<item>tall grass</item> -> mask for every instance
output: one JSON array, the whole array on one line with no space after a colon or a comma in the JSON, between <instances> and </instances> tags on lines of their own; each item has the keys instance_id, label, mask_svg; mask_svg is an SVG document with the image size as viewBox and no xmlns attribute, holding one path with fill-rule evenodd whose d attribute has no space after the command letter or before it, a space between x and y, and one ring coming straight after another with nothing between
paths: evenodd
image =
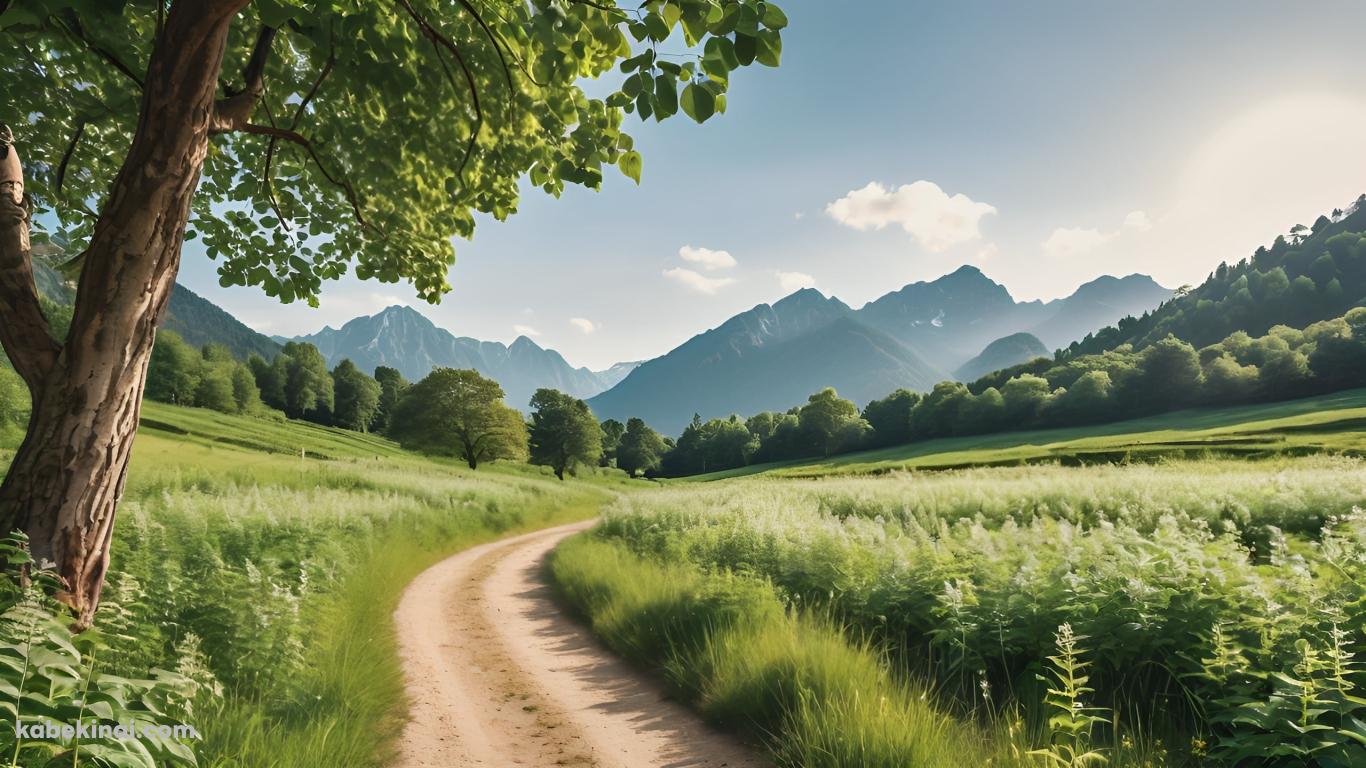
<instances>
[{"instance_id":1,"label":"tall grass","mask_svg":"<svg viewBox=\"0 0 1366 768\"><path fill-rule=\"evenodd\" d=\"M957 714L1021 712L1035 744L1044 742L1049 694L1041 676L1058 654L1056 634L1064 624L1086 639L1077 647L1087 660L1088 705L1107 711L1097 739L1142 741L1166 763L1227 760L1251 743L1283 747L1292 728L1280 714L1285 700L1337 690L1337 708L1307 707L1317 715L1293 726L1336 735L1352 759L1366 760L1354 723L1366 719L1365 676L1356 666L1305 661L1330 657L1354 660L1366 651L1366 517L1360 510L1366 466L1360 460L1319 458L1246 464L1228 461L1179 462L1154 466L972 470L928 475L819 481L744 480L623 497L608 512L598 534L651 562L690 566L710 574L738 574L771 583L781 600L831 615L855 637L871 638L889 651L900 673L928 682L944 706ZM1297 680L1299 694L1281 689Z\"/></svg>"},{"instance_id":2,"label":"tall grass","mask_svg":"<svg viewBox=\"0 0 1366 768\"><path fill-rule=\"evenodd\" d=\"M140 678L155 668L171 669L200 686L192 717L204 741L193 745L201 766L253 768L358 767L384 765L403 723L403 685L390 618L400 592L413 576L445 555L501 534L591 517L608 495L599 482L562 483L534 468L489 466L476 471L407 454L380 438L292 423L272 422L160 405L147 408L154 425L139 435L115 534L111 569L98 624L107 646L101 649L102 669Z\"/></svg>"},{"instance_id":3,"label":"tall grass","mask_svg":"<svg viewBox=\"0 0 1366 768\"><path fill-rule=\"evenodd\" d=\"M1005 763L985 733L934 710L925 696L894 677L874 645L850 641L838 627L812 614L788 610L775 590L765 582L729 574L707 575L683 565L652 562L634 555L621 545L581 535L559 546L549 561L554 580L570 604L590 619L594 629L614 650L633 660L662 667L672 687L710 720L743 730L749 737L765 742L779 763L789 766L895 768L911 765L932 768Z\"/></svg>"}]
</instances>

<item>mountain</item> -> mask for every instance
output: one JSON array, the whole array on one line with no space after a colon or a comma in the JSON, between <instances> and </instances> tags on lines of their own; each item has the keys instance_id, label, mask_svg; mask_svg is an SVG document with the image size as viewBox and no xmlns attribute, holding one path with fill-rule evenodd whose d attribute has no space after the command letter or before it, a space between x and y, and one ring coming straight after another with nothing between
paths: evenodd
<instances>
[{"instance_id":1,"label":"mountain","mask_svg":"<svg viewBox=\"0 0 1366 768\"><path fill-rule=\"evenodd\" d=\"M861 321L890 335L916 351L942 371L953 371L991 341L1046 320L1044 305L1040 302L1017 303L1003 286L991 280L975 267L963 266L954 272L932 281L913 283L867 304L856 313Z\"/></svg>"},{"instance_id":2,"label":"mountain","mask_svg":"<svg viewBox=\"0 0 1366 768\"><path fill-rule=\"evenodd\" d=\"M178 283L173 289L166 314L163 319L161 328L176 332L187 342L195 346L202 346L211 343L225 345L238 359L244 359L254 353L268 360L273 358L280 350L279 344L245 325L225 311Z\"/></svg>"},{"instance_id":3,"label":"mountain","mask_svg":"<svg viewBox=\"0 0 1366 768\"><path fill-rule=\"evenodd\" d=\"M965 266L934 281L913 283L865 305L857 314L860 320L895 337L943 370L952 371L964 366L974 350L981 350L990 342L1021 331L1028 331L1050 349L1062 347L1127 315L1151 310L1173 294L1144 274L1119 278L1104 276L1083 285L1067 297L1046 302L1037 301L1017 302L1005 287L989 279L976 267Z\"/></svg>"},{"instance_id":4,"label":"mountain","mask_svg":"<svg viewBox=\"0 0 1366 768\"><path fill-rule=\"evenodd\" d=\"M678 434L695 413L708 418L790 408L829 385L861 405L901 387L924 391L958 371L962 377L981 366L1006 367L1037 355L1050 356L1048 344L1063 345L1132 311L1150 310L1172 294L1145 276L1097 279L1059 300L1017 302L1006 289L974 267L966 266L935 280L909 284L856 310L813 289L802 289L771 305L761 304L692 339L663 356L642 364L615 386L588 401L600 418L640 417L667 434Z\"/></svg>"},{"instance_id":5,"label":"mountain","mask_svg":"<svg viewBox=\"0 0 1366 768\"><path fill-rule=\"evenodd\" d=\"M619 362L604 370L592 372L598 379L604 391L613 387L620 382L644 361Z\"/></svg>"},{"instance_id":6,"label":"mountain","mask_svg":"<svg viewBox=\"0 0 1366 768\"><path fill-rule=\"evenodd\" d=\"M1354 306L1366 304L1366 195L1362 195L1352 206L1318 218L1311 228L1299 226L1235 264L1221 263L1205 281L1149 312L1134 312L1072 345L1067 351L1073 355L1094 354L1128 343L1140 349L1172 334L1200 348L1220 341L1237 330L1257 338L1278 324L1301 328L1318 321L1338 317Z\"/></svg>"},{"instance_id":7,"label":"mountain","mask_svg":"<svg viewBox=\"0 0 1366 768\"><path fill-rule=\"evenodd\" d=\"M526 336L519 337L509 346L454 335L437 326L416 310L403 306L392 306L375 315L353 319L338 329L327 327L313 335L296 337L292 340L310 343L319 349L330 366L348 358L364 371L369 372L382 365L397 369L409 380L418 381L438 366L476 370L500 383L505 391L507 403L523 409L537 388L550 387L578 397L587 397L607 389L605 378L585 368L574 368L556 351L542 348Z\"/></svg>"},{"instance_id":8,"label":"mountain","mask_svg":"<svg viewBox=\"0 0 1366 768\"><path fill-rule=\"evenodd\" d=\"M1044 310L1051 316L1028 329L1036 337L1050 350L1064 347L1098 329L1117 322L1124 317L1150 311L1172 297L1173 291L1160 285L1147 275L1133 274L1121 278L1103 276L1080 286L1071 296L1044 304Z\"/></svg>"},{"instance_id":9,"label":"mountain","mask_svg":"<svg viewBox=\"0 0 1366 768\"><path fill-rule=\"evenodd\" d=\"M252 352L270 360L281 350L279 344L245 325L228 313L177 282L173 288L166 312L159 327L177 333L187 342L197 347L209 344L219 344L228 348L236 358L245 360ZM69 306L74 303L75 291L62 275L49 263L60 258L61 252L49 246L42 250L35 248L33 263L36 287L42 295L59 304Z\"/></svg>"},{"instance_id":10,"label":"mountain","mask_svg":"<svg viewBox=\"0 0 1366 768\"><path fill-rule=\"evenodd\" d=\"M862 403L903 386L927 389L943 376L941 372L893 337L859 321L848 306L813 289L802 289L771 305L762 304L696 336L664 356L641 364L616 386L588 401L600 419L639 417L668 434L678 434L696 412L706 418L787 409L804 402L811 393L832 385L844 396Z\"/></svg>"},{"instance_id":11,"label":"mountain","mask_svg":"<svg viewBox=\"0 0 1366 768\"><path fill-rule=\"evenodd\" d=\"M956 370L953 376L960 381L971 382L988 373L1017 365L1041 357L1051 357L1051 351L1033 334L1022 332L1003 337L992 342L978 355Z\"/></svg>"}]
</instances>

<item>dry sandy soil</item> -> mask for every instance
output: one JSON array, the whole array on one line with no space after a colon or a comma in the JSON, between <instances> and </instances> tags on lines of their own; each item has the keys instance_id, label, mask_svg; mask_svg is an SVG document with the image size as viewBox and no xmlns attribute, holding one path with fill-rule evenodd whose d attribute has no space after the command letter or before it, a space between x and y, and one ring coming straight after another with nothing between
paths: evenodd
<instances>
[{"instance_id":1,"label":"dry sandy soil","mask_svg":"<svg viewBox=\"0 0 1366 768\"><path fill-rule=\"evenodd\" d=\"M606 768L751 768L767 765L755 752L704 725L687 709L665 698L658 682L643 676L604 649L584 627L562 614L540 576L544 557L560 540L591 525L582 523L514 537L467 550L422 573L407 589L395 614L413 719L407 724L400 744L399 768L485 766L599 766Z\"/></svg>"}]
</instances>

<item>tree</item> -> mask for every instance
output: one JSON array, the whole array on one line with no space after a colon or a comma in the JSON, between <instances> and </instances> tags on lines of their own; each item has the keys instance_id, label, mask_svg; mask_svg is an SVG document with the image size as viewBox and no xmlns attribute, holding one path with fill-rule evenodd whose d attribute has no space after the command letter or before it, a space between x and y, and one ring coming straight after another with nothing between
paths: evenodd
<instances>
[{"instance_id":1,"label":"tree","mask_svg":"<svg viewBox=\"0 0 1366 768\"><path fill-rule=\"evenodd\" d=\"M563 480L566 472L581 464L595 465L600 454L602 442L602 429L585 402L552 389L537 389L530 401L533 411L530 432L530 459L532 463L551 467L557 478Z\"/></svg>"},{"instance_id":2,"label":"tree","mask_svg":"<svg viewBox=\"0 0 1366 768\"><path fill-rule=\"evenodd\" d=\"M1175 409L1192 402L1198 397L1202 380L1202 373L1198 352L1188 343L1170 335L1140 352L1137 371L1125 381L1121 396L1122 402L1141 411L1152 412Z\"/></svg>"},{"instance_id":3,"label":"tree","mask_svg":"<svg viewBox=\"0 0 1366 768\"><path fill-rule=\"evenodd\" d=\"M862 416L873 429L872 444L879 446L901 445L910 441L910 419L911 411L920 399L920 395L905 389L899 389L882 399L872 401L864 408Z\"/></svg>"},{"instance_id":4,"label":"tree","mask_svg":"<svg viewBox=\"0 0 1366 768\"><path fill-rule=\"evenodd\" d=\"M1037 423L1040 414L1050 398L1052 390L1047 379L1031 374L1025 374L1008 380L1001 388L1005 406L1004 418L1008 429L1024 429Z\"/></svg>"},{"instance_id":5,"label":"tree","mask_svg":"<svg viewBox=\"0 0 1366 768\"><path fill-rule=\"evenodd\" d=\"M22 166L5 130L0 155L0 341L36 402L29 432L0 488L0 530L25 529L36 559L53 560L68 584L61 598L77 611L77 626L88 626L99 603L117 499L121 495L156 324L166 309L185 238L199 237L227 285L255 285L283 301L315 300L323 281L353 270L360 279L409 280L428 301L445 294L454 236L471 236L477 212L503 219L516 209L522 180L557 196L568 183L597 189L609 164L639 181L642 161L620 124L626 112L662 120L680 109L699 122L724 109L730 72L753 62L777 66L786 16L764 0L649 0L633 12L596 2L505 4L496 12L463 0L313 3L271 0L172 0L168 3L7 1L0 29L0 116L19 123L18 143L30 155L32 212L81 253L67 268L80 276L70 334L61 342L51 331L34 286ZM654 53L675 32L705 54L682 65ZM589 98L578 85L619 68L624 80L604 98Z\"/></svg>"},{"instance_id":6,"label":"tree","mask_svg":"<svg viewBox=\"0 0 1366 768\"><path fill-rule=\"evenodd\" d=\"M237 363L232 368L231 376L233 395L237 413L252 413L260 409L261 399L251 368L245 364Z\"/></svg>"},{"instance_id":7,"label":"tree","mask_svg":"<svg viewBox=\"0 0 1366 768\"><path fill-rule=\"evenodd\" d=\"M1075 381L1070 388L1059 394L1052 404L1053 422L1058 423L1091 423L1105 420L1112 414L1111 395L1113 386L1110 374L1102 370L1093 370L1084 374Z\"/></svg>"},{"instance_id":8,"label":"tree","mask_svg":"<svg viewBox=\"0 0 1366 768\"><path fill-rule=\"evenodd\" d=\"M202 363L201 353L182 340L179 335L169 331L164 331L159 334L153 350L147 374L146 396L153 400L175 404L192 405L200 384Z\"/></svg>"},{"instance_id":9,"label":"tree","mask_svg":"<svg viewBox=\"0 0 1366 768\"><path fill-rule=\"evenodd\" d=\"M527 432L521 415L503 402L504 393L498 383L471 370L436 368L429 375L405 392L392 414L390 434L406 448L432 453L452 455L465 460L471 469L477 469L479 464L500 459L519 460L526 458Z\"/></svg>"},{"instance_id":10,"label":"tree","mask_svg":"<svg viewBox=\"0 0 1366 768\"><path fill-rule=\"evenodd\" d=\"M629 418L617 449L617 467L631 476L638 474L649 474L660 469L662 458L667 450L667 445L662 437L639 418Z\"/></svg>"},{"instance_id":11,"label":"tree","mask_svg":"<svg viewBox=\"0 0 1366 768\"><path fill-rule=\"evenodd\" d=\"M225 413L237 413L237 405L235 400L230 366L206 366L205 371L196 390L193 405Z\"/></svg>"},{"instance_id":12,"label":"tree","mask_svg":"<svg viewBox=\"0 0 1366 768\"><path fill-rule=\"evenodd\" d=\"M599 466L608 467L613 466L617 458L620 442L627 428L619 420L609 419L601 423L603 434L603 448Z\"/></svg>"},{"instance_id":13,"label":"tree","mask_svg":"<svg viewBox=\"0 0 1366 768\"><path fill-rule=\"evenodd\" d=\"M828 455L855 447L849 444L866 432L866 425L853 402L839 397L835 389L828 387L808 397L808 403L800 409L798 416L804 441L813 452L822 455Z\"/></svg>"},{"instance_id":14,"label":"tree","mask_svg":"<svg viewBox=\"0 0 1366 768\"><path fill-rule=\"evenodd\" d=\"M311 344L290 342L273 364L283 383L283 409L290 418L302 418L326 424L335 405L335 391L332 377L319 350Z\"/></svg>"},{"instance_id":15,"label":"tree","mask_svg":"<svg viewBox=\"0 0 1366 768\"><path fill-rule=\"evenodd\" d=\"M336 426L360 432L366 432L377 414L381 390L381 386L376 380L363 373L348 359L343 359L332 372L334 395L333 419Z\"/></svg>"},{"instance_id":16,"label":"tree","mask_svg":"<svg viewBox=\"0 0 1366 768\"><path fill-rule=\"evenodd\" d=\"M379 384L381 389L375 419L370 429L382 432L386 430L389 423L390 417L404 392L411 386L398 370L383 366L379 366L375 368L374 377Z\"/></svg>"}]
</instances>

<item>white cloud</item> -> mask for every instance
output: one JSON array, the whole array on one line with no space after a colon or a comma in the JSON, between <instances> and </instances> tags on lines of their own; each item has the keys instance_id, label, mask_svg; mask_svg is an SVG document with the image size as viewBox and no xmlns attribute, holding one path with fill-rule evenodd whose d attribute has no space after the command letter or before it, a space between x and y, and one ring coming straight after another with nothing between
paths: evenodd
<instances>
[{"instance_id":1,"label":"white cloud","mask_svg":"<svg viewBox=\"0 0 1366 768\"><path fill-rule=\"evenodd\" d=\"M682 268L673 268L663 271L664 276L681 284L690 289L703 294L712 295L722 288L735 282L734 278L717 278L705 276L693 270Z\"/></svg>"},{"instance_id":2,"label":"white cloud","mask_svg":"<svg viewBox=\"0 0 1366 768\"><path fill-rule=\"evenodd\" d=\"M703 270L710 271L735 267L737 263L733 256L728 251L696 247L686 245L679 249L678 254L684 261L699 265Z\"/></svg>"},{"instance_id":3,"label":"white cloud","mask_svg":"<svg viewBox=\"0 0 1366 768\"><path fill-rule=\"evenodd\" d=\"M1097 229L1076 227L1068 228L1059 227L1041 244L1045 255L1054 258L1064 259L1087 254L1111 240L1115 235L1101 232Z\"/></svg>"},{"instance_id":4,"label":"white cloud","mask_svg":"<svg viewBox=\"0 0 1366 768\"><path fill-rule=\"evenodd\" d=\"M411 301L395 294L370 293L368 297L370 301L378 305L383 308L386 308L397 305L404 306L411 306Z\"/></svg>"},{"instance_id":5,"label":"white cloud","mask_svg":"<svg viewBox=\"0 0 1366 768\"><path fill-rule=\"evenodd\" d=\"M597 325L592 321L586 318L578 317L573 317L568 321L584 334L591 334L597 329Z\"/></svg>"},{"instance_id":6,"label":"white cloud","mask_svg":"<svg viewBox=\"0 0 1366 768\"><path fill-rule=\"evenodd\" d=\"M994 242L985 244L977 253L976 258L979 261L987 261L996 257L999 253L999 248Z\"/></svg>"},{"instance_id":7,"label":"white cloud","mask_svg":"<svg viewBox=\"0 0 1366 768\"><path fill-rule=\"evenodd\" d=\"M783 291L790 292L805 288L813 288L816 284L815 278L808 274L800 272L776 271L776 275Z\"/></svg>"},{"instance_id":8,"label":"white cloud","mask_svg":"<svg viewBox=\"0 0 1366 768\"><path fill-rule=\"evenodd\" d=\"M933 252L941 252L955 245L981 238L979 225L983 216L998 212L994 206L972 200L961 193L949 196L935 183L924 180L892 189L874 181L861 189L853 191L826 206L826 213L842 224L860 230L880 229L893 224L899 225L924 247Z\"/></svg>"},{"instance_id":9,"label":"white cloud","mask_svg":"<svg viewBox=\"0 0 1366 768\"><path fill-rule=\"evenodd\" d=\"M539 331L533 327L521 324L514 324L513 327L514 332L521 336L535 337L541 335Z\"/></svg>"},{"instance_id":10,"label":"white cloud","mask_svg":"<svg viewBox=\"0 0 1366 768\"><path fill-rule=\"evenodd\" d=\"M805 212L795 212L794 215L794 220L802 220L805 216Z\"/></svg>"},{"instance_id":11,"label":"white cloud","mask_svg":"<svg viewBox=\"0 0 1366 768\"><path fill-rule=\"evenodd\" d=\"M1073 227L1069 228L1060 227L1055 229L1041 245L1045 255L1053 258L1064 259L1088 254L1103 246L1107 245L1124 235L1135 235L1147 232L1152 229L1153 223L1144 211L1136 210L1127 214L1120 228L1112 232L1104 232L1096 228Z\"/></svg>"}]
</instances>

